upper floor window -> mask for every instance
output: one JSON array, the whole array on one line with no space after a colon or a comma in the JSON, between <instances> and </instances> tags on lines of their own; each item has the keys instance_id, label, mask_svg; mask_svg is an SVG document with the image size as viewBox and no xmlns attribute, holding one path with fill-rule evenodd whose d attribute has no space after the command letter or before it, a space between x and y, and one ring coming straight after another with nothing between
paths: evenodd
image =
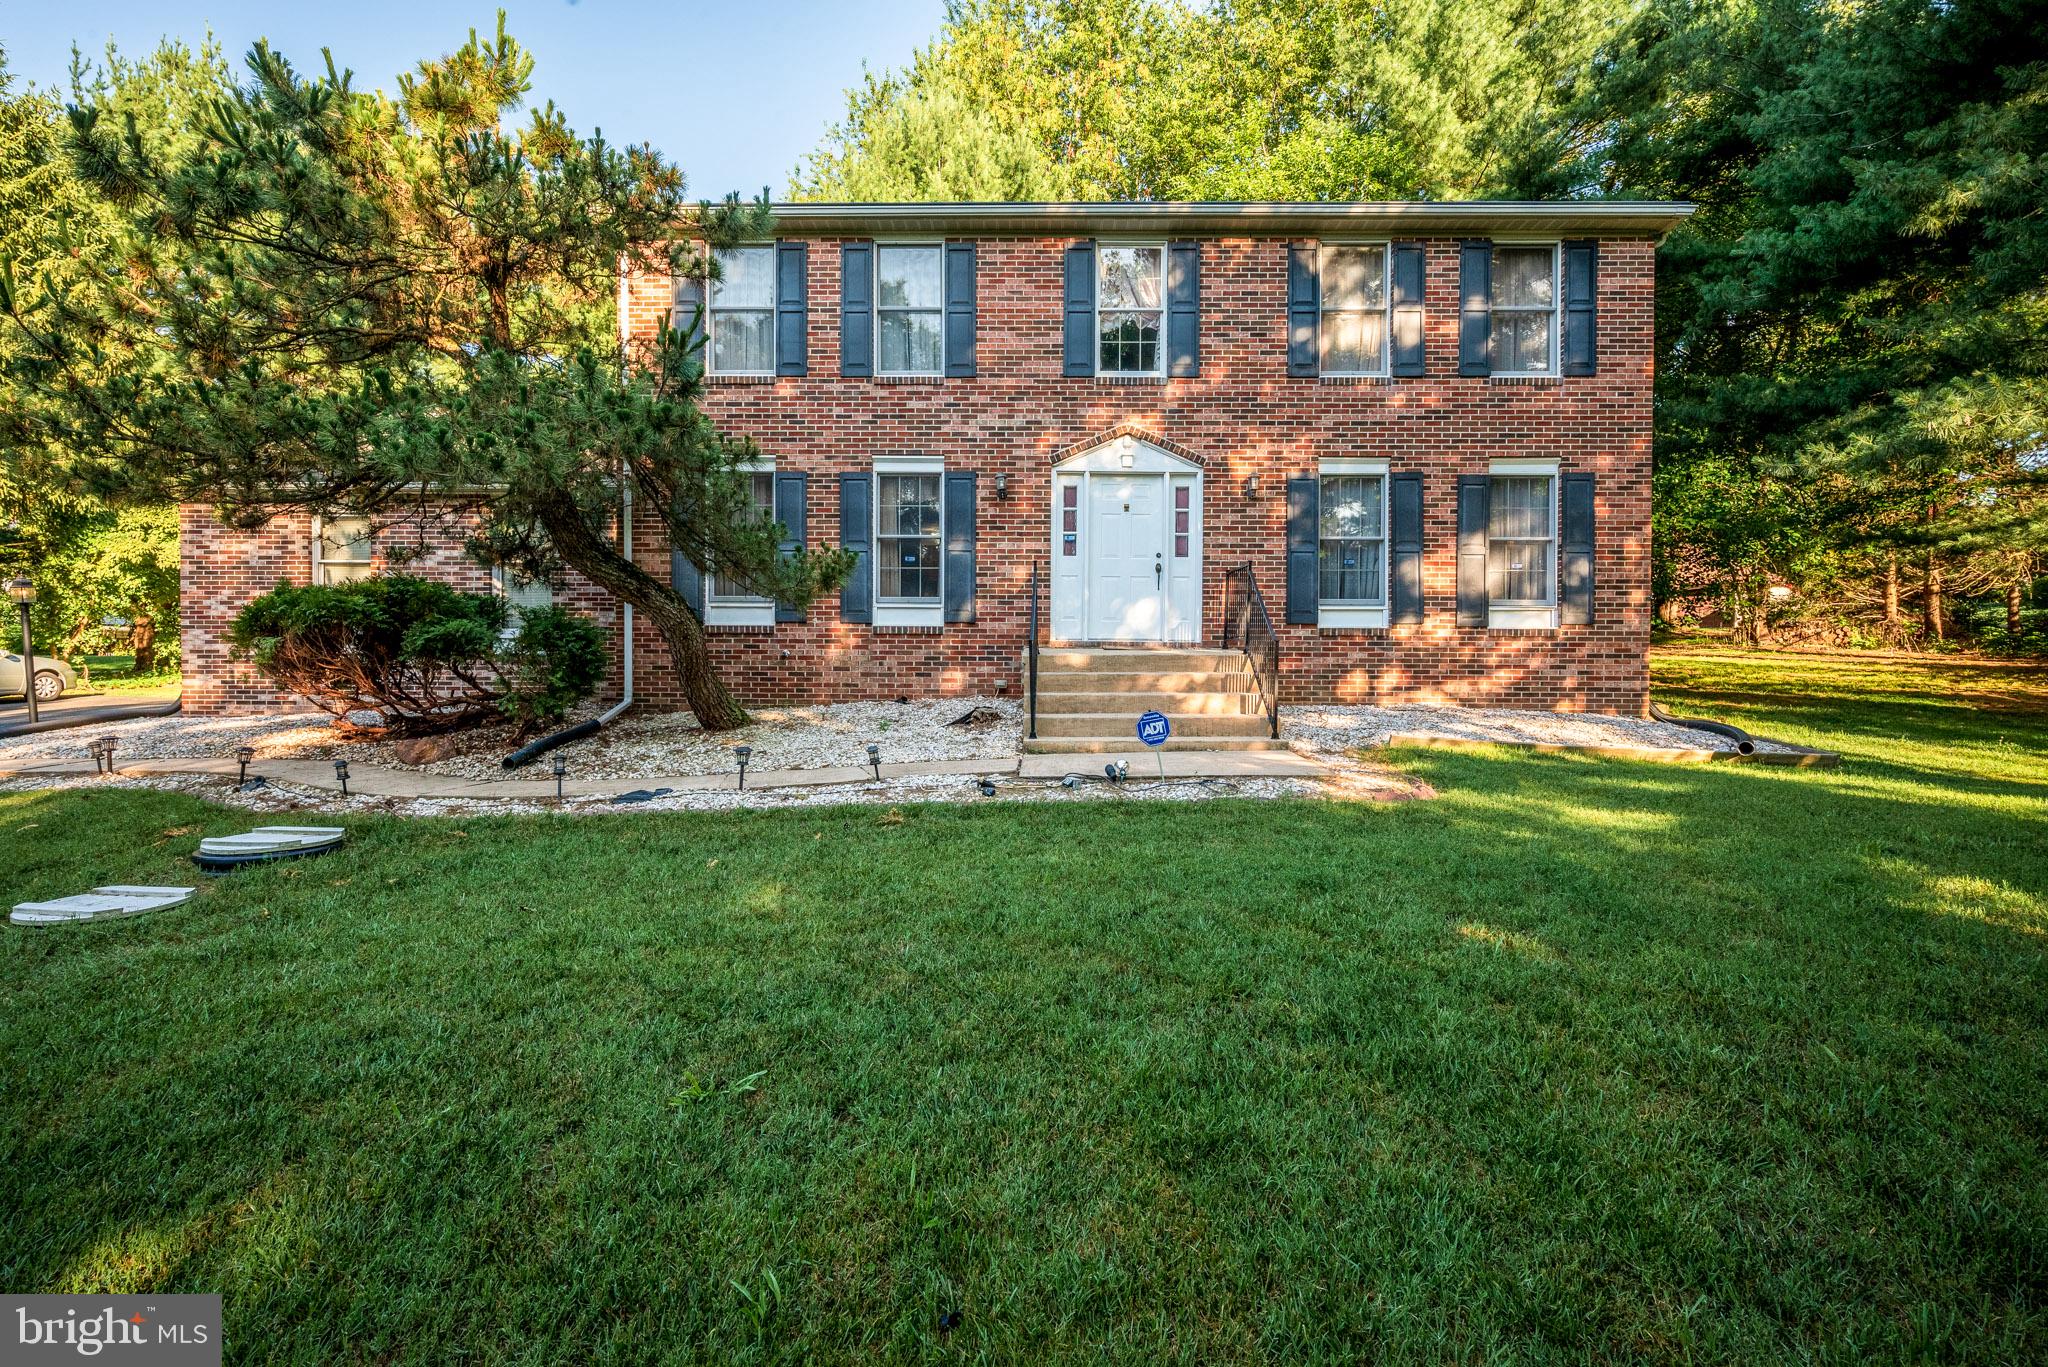
<instances>
[{"instance_id":1,"label":"upper floor window","mask_svg":"<svg viewBox=\"0 0 2048 1367\"><path fill-rule=\"evenodd\" d=\"M711 282L707 315L706 370L712 374L770 375L775 372L775 247L763 244L717 250L718 278Z\"/></svg>"},{"instance_id":2,"label":"upper floor window","mask_svg":"<svg viewBox=\"0 0 2048 1367\"><path fill-rule=\"evenodd\" d=\"M1320 373L1327 375L1384 375L1387 371L1388 252L1384 245L1328 244L1321 246L1317 268L1320 288L1318 331Z\"/></svg>"},{"instance_id":3,"label":"upper floor window","mask_svg":"<svg viewBox=\"0 0 2048 1367\"><path fill-rule=\"evenodd\" d=\"M333 584L364 579L373 575L374 532L369 518L354 516L316 518L312 552L312 579L315 584Z\"/></svg>"},{"instance_id":4,"label":"upper floor window","mask_svg":"<svg viewBox=\"0 0 2048 1367\"><path fill-rule=\"evenodd\" d=\"M1555 245L1495 244L1492 255L1490 308L1491 314L1490 362L1493 375L1549 375L1556 374L1557 310L1557 258Z\"/></svg>"},{"instance_id":5,"label":"upper floor window","mask_svg":"<svg viewBox=\"0 0 2048 1367\"><path fill-rule=\"evenodd\" d=\"M875 295L879 359L878 373L897 375L939 375L943 365L943 248L939 245L883 245L875 249L876 290Z\"/></svg>"},{"instance_id":6,"label":"upper floor window","mask_svg":"<svg viewBox=\"0 0 2048 1367\"><path fill-rule=\"evenodd\" d=\"M1097 247L1097 326L1099 374L1161 374L1166 252L1162 246L1104 245Z\"/></svg>"}]
</instances>

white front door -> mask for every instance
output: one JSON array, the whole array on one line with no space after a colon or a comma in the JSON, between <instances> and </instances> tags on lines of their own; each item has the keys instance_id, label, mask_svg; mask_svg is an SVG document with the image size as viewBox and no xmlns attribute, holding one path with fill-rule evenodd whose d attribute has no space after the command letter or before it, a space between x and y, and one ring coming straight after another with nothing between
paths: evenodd
<instances>
[{"instance_id":1,"label":"white front door","mask_svg":"<svg viewBox=\"0 0 2048 1367\"><path fill-rule=\"evenodd\" d=\"M1088 557L1088 639L1105 641L1157 641L1163 639L1166 616L1166 476L1157 474L1095 474L1087 481L1089 500Z\"/></svg>"}]
</instances>

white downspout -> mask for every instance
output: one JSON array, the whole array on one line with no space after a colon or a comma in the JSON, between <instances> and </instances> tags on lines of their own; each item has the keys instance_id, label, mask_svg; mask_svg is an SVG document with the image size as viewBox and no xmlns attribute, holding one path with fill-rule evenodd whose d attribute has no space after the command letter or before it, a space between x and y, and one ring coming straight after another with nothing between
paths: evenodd
<instances>
[{"instance_id":1,"label":"white downspout","mask_svg":"<svg viewBox=\"0 0 2048 1367\"><path fill-rule=\"evenodd\" d=\"M634 703L634 622L633 605L622 601L623 645L622 662L623 668L622 697L619 703L599 716L600 727L609 724ZM623 458L621 464L621 553L630 564L633 559L633 542L632 535L633 501L629 470ZM628 293L631 279L623 253L619 263L617 287L617 323L621 348L627 344L630 321Z\"/></svg>"}]
</instances>

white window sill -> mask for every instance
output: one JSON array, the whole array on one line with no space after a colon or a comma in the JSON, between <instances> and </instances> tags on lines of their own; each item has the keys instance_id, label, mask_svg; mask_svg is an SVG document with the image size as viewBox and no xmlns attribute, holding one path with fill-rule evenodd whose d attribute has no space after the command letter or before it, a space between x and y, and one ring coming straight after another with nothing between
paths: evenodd
<instances>
[{"instance_id":1,"label":"white window sill","mask_svg":"<svg viewBox=\"0 0 2048 1367\"><path fill-rule=\"evenodd\" d=\"M930 605L912 604L878 604L874 607L873 624L878 627L919 627L938 628L943 626L943 605L934 603Z\"/></svg>"},{"instance_id":2,"label":"white window sill","mask_svg":"<svg viewBox=\"0 0 2048 1367\"><path fill-rule=\"evenodd\" d=\"M1323 630L1372 629L1384 628L1387 623L1387 609L1383 606L1346 606L1324 605L1319 608L1318 619L1318 628Z\"/></svg>"},{"instance_id":3,"label":"white window sill","mask_svg":"<svg viewBox=\"0 0 2048 1367\"><path fill-rule=\"evenodd\" d=\"M1392 384L1392 376L1384 374L1333 372L1320 374L1318 378L1321 383L1333 385L1374 386L1386 386Z\"/></svg>"},{"instance_id":4,"label":"white window sill","mask_svg":"<svg viewBox=\"0 0 2048 1367\"><path fill-rule=\"evenodd\" d=\"M1561 386L1562 377L1554 374L1492 374L1487 377L1487 384L1508 387L1542 387Z\"/></svg>"},{"instance_id":5,"label":"white window sill","mask_svg":"<svg viewBox=\"0 0 2048 1367\"><path fill-rule=\"evenodd\" d=\"M778 378L773 372L726 372L724 373L708 373L704 376L706 383L714 385L752 385L771 384Z\"/></svg>"},{"instance_id":6,"label":"white window sill","mask_svg":"<svg viewBox=\"0 0 2048 1367\"><path fill-rule=\"evenodd\" d=\"M1163 384L1167 377L1159 373L1098 372L1094 377L1099 383L1144 385L1149 384Z\"/></svg>"},{"instance_id":7,"label":"white window sill","mask_svg":"<svg viewBox=\"0 0 2048 1367\"><path fill-rule=\"evenodd\" d=\"M940 384L945 378L944 374L925 372L879 372L873 377L878 383L901 384Z\"/></svg>"},{"instance_id":8,"label":"white window sill","mask_svg":"<svg viewBox=\"0 0 2048 1367\"><path fill-rule=\"evenodd\" d=\"M1553 629L1557 626L1555 606L1528 607L1496 607L1489 607L1489 629L1500 630L1544 630Z\"/></svg>"},{"instance_id":9,"label":"white window sill","mask_svg":"<svg viewBox=\"0 0 2048 1367\"><path fill-rule=\"evenodd\" d=\"M714 602L708 604L704 624L708 627L743 626L772 626L774 622L774 604L772 600L756 600L752 601Z\"/></svg>"}]
</instances>

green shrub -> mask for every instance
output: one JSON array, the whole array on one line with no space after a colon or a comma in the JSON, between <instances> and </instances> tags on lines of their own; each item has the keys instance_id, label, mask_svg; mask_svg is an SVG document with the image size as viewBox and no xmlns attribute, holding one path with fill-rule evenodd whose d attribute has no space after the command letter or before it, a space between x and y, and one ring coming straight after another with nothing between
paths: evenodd
<instances>
[{"instance_id":1,"label":"green shrub","mask_svg":"<svg viewBox=\"0 0 2048 1367\"><path fill-rule=\"evenodd\" d=\"M390 574L335 585L280 585L245 606L229 628L228 639L235 657L249 660L271 681L348 724L408 734L448 731L508 716L523 736L560 717L594 691L605 675L604 635L595 625L555 608L531 610L515 632L510 607L496 595L470 593L418 576Z\"/></svg>"}]
</instances>

